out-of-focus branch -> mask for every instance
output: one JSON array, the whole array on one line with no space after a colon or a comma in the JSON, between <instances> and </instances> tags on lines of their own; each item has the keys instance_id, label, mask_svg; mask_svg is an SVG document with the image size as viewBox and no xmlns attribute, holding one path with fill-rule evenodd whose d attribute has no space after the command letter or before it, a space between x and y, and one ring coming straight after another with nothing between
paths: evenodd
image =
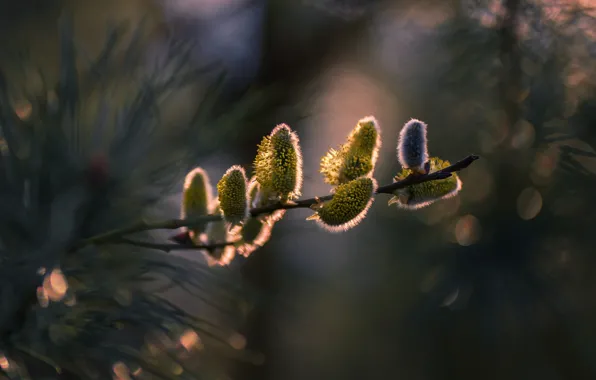
<instances>
[{"instance_id":1,"label":"out-of-focus branch","mask_svg":"<svg viewBox=\"0 0 596 380\"><path fill-rule=\"evenodd\" d=\"M505 10L499 29L500 41L499 55L503 67L501 73L500 85L499 89L500 93L500 98L506 119L505 124L509 128L513 126L518 120L520 116L520 109L518 100L521 89L521 80L522 76L521 59L519 40L517 33L520 3L520 0L506 0L503 5Z\"/></svg>"}]
</instances>

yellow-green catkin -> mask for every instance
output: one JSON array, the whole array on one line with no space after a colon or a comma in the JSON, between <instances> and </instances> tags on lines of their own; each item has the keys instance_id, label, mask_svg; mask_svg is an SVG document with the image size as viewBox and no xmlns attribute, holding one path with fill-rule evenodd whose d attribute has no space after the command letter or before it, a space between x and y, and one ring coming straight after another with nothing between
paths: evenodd
<instances>
[{"instance_id":1,"label":"yellow-green catkin","mask_svg":"<svg viewBox=\"0 0 596 380\"><path fill-rule=\"evenodd\" d=\"M337 149L330 149L326 155L321 159L320 166L320 171L323 175L326 183L335 186L345 183L360 177L373 175L375 165L378 157L378 153L381 146L381 133L379 125L376 119L371 115L360 120L347 138L347 142Z\"/></svg>"},{"instance_id":2,"label":"yellow-green catkin","mask_svg":"<svg viewBox=\"0 0 596 380\"><path fill-rule=\"evenodd\" d=\"M235 232L230 230L227 224L222 219L221 221L211 222L208 224L206 232L203 236L204 236L202 244L208 245L219 244L229 242L231 243L236 241L237 239ZM236 255L236 249L235 245L231 244L221 247L212 248L204 250L209 267L210 266L218 265L221 266L225 266L230 264ZM210 208L210 214L223 214L218 201L215 199Z\"/></svg>"},{"instance_id":3,"label":"yellow-green catkin","mask_svg":"<svg viewBox=\"0 0 596 380\"><path fill-rule=\"evenodd\" d=\"M243 226L239 232L241 243L237 248L237 252L242 256L247 257L255 251L260 248L269 241L274 224L283 217L285 210L277 210L271 214L255 218L250 218ZM252 207L259 207L261 194L260 189L260 185L254 176L249 183L249 193Z\"/></svg>"},{"instance_id":4,"label":"yellow-green catkin","mask_svg":"<svg viewBox=\"0 0 596 380\"><path fill-rule=\"evenodd\" d=\"M183 190L181 210L181 219L196 217L209 214L209 208L213 200L212 188L207 172L201 168L197 167L188 173L185 178ZM188 229L191 239L195 240L205 231L206 225L202 225Z\"/></svg>"},{"instance_id":5,"label":"yellow-green catkin","mask_svg":"<svg viewBox=\"0 0 596 380\"><path fill-rule=\"evenodd\" d=\"M263 138L262 142L258 145L258 151L254 163L255 172L257 180L261 187L262 192L267 195L270 199L285 202L299 197L301 193L302 181L302 156L298 136L285 124L280 124L274 128L270 135Z\"/></svg>"},{"instance_id":6,"label":"yellow-green catkin","mask_svg":"<svg viewBox=\"0 0 596 380\"><path fill-rule=\"evenodd\" d=\"M222 212L224 219L230 228L241 224L246 221L249 215L249 203L247 179L244 169L237 165L229 168L217 184L219 206Z\"/></svg>"},{"instance_id":7,"label":"yellow-green catkin","mask_svg":"<svg viewBox=\"0 0 596 380\"><path fill-rule=\"evenodd\" d=\"M410 119L403 127L400 133L397 148L397 157L402 167L406 169L411 169L412 173L417 174L426 174L425 165L428 160L427 124L422 121L415 119Z\"/></svg>"},{"instance_id":8,"label":"yellow-green catkin","mask_svg":"<svg viewBox=\"0 0 596 380\"><path fill-rule=\"evenodd\" d=\"M456 196L462 188L462 182L455 171L450 177L443 179L425 182L409 186L405 188L399 189L394 192L395 196L389 200L389 205L395 204L399 207L406 209L419 209L427 206L439 200L450 198ZM450 166L449 161L444 161L436 157L432 157L429 161L430 165L430 173L435 172ZM408 169L403 169L401 173L394 178L394 182L402 180L408 177L412 172Z\"/></svg>"},{"instance_id":9,"label":"yellow-green catkin","mask_svg":"<svg viewBox=\"0 0 596 380\"><path fill-rule=\"evenodd\" d=\"M262 186L258 182L256 176L253 176L249 182L249 190L250 204L251 208L258 208L265 207L270 204L272 196L267 191L263 190ZM268 224L272 224L282 219L286 212L286 209L278 209L269 214L262 214L257 217L260 220Z\"/></svg>"},{"instance_id":10,"label":"yellow-green catkin","mask_svg":"<svg viewBox=\"0 0 596 380\"><path fill-rule=\"evenodd\" d=\"M374 199L373 197L377 188L377 183L375 179L371 177L362 177L340 185L336 189L331 200L325 202L318 206L314 215L308 218L310 220L315 220L319 226L328 231L333 232L341 232L346 231L358 225L365 217Z\"/></svg>"}]
</instances>

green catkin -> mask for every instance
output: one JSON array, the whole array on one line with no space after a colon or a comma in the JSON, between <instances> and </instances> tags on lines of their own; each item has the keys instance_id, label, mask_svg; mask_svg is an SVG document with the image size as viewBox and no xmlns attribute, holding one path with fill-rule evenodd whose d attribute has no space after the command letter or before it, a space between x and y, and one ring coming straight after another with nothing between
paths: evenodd
<instances>
[{"instance_id":1,"label":"green catkin","mask_svg":"<svg viewBox=\"0 0 596 380\"><path fill-rule=\"evenodd\" d=\"M249 215L249 202L247 181L245 172L242 167L236 165L229 168L217 184L219 206L223 214L224 219L230 228L241 224L246 221Z\"/></svg>"},{"instance_id":2,"label":"green catkin","mask_svg":"<svg viewBox=\"0 0 596 380\"><path fill-rule=\"evenodd\" d=\"M371 177L362 177L340 185L336 189L332 199L318 206L314 215L308 218L310 220L315 220L320 227L330 232L341 232L346 231L358 225L365 217L374 199L373 197L377 188L377 183L375 179Z\"/></svg>"},{"instance_id":3,"label":"green catkin","mask_svg":"<svg viewBox=\"0 0 596 380\"><path fill-rule=\"evenodd\" d=\"M301 193L302 181L302 155L297 134L290 129L286 124L280 124L274 128L270 135L263 138L262 142L259 144L257 154L254 163L256 178L261 187L262 191L268 195L273 200L285 202L299 197Z\"/></svg>"},{"instance_id":4,"label":"green catkin","mask_svg":"<svg viewBox=\"0 0 596 380\"><path fill-rule=\"evenodd\" d=\"M347 142L337 149L330 149L326 155L321 159L320 167L320 171L323 175L326 183L336 186L350 181L363 176L372 176L378 156L378 152L381 146L381 135L379 126L377 120L371 115L360 120L347 138Z\"/></svg>"},{"instance_id":5,"label":"green catkin","mask_svg":"<svg viewBox=\"0 0 596 380\"><path fill-rule=\"evenodd\" d=\"M394 204L401 208L408 209L419 209L430 205L439 200L450 198L456 196L462 188L462 182L456 173L452 173L450 177L444 179L425 182L409 186L403 189L399 189L394 192L395 196L389 200L389 205ZM429 161L430 165L430 173L443 169L451 165L448 161L444 161L436 157L432 157ZM403 169L401 173L394 178L394 182L403 180L413 173L410 169Z\"/></svg>"},{"instance_id":6,"label":"green catkin","mask_svg":"<svg viewBox=\"0 0 596 380\"><path fill-rule=\"evenodd\" d=\"M223 220L209 223L208 224L206 232L203 236L202 244L209 245L235 241L236 239L236 235L235 231L231 231L225 222ZM230 265L236 254L236 249L234 245L226 245L228 246L204 250L208 265L211 266L217 265L222 266ZM223 215L219 202L215 199L210 208L210 213Z\"/></svg>"},{"instance_id":7,"label":"green catkin","mask_svg":"<svg viewBox=\"0 0 596 380\"><path fill-rule=\"evenodd\" d=\"M212 187L207 173L202 168L198 167L188 173L185 179L182 198L181 213L181 218L191 218L209 214L209 207L213 200ZM202 225L188 229L191 239L196 240L205 231L206 225Z\"/></svg>"},{"instance_id":8,"label":"green catkin","mask_svg":"<svg viewBox=\"0 0 596 380\"><path fill-rule=\"evenodd\" d=\"M250 218L243 226L240 232L240 238L242 243L238 246L237 250L240 255L247 257L253 252L267 243L270 238L274 223L280 220L285 213L285 210L278 210L268 215L262 215L256 218ZM249 183L249 194L251 202L251 207L260 207L262 194L260 190L260 185L254 176Z\"/></svg>"},{"instance_id":9,"label":"green catkin","mask_svg":"<svg viewBox=\"0 0 596 380\"><path fill-rule=\"evenodd\" d=\"M417 119L412 119L405 124L400 132L397 148L397 157L402 167L406 169L411 169L414 174L426 174L425 165L428 160L427 124Z\"/></svg>"}]
</instances>

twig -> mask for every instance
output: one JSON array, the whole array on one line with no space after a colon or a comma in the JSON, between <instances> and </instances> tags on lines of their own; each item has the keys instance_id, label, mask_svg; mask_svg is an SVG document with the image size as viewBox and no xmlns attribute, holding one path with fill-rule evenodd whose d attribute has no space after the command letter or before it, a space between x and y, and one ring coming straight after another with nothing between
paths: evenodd
<instances>
[{"instance_id":1,"label":"twig","mask_svg":"<svg viewBox=\"0 0 596 380\"><path fill-rule=\"evenodd\" d=\"M221 220L221 215L206 215L190 219L172 219L164 221L150 222L143 220L135 224L128 227L117 229L83 240L74 246L71 250L77 250L89 245L98 245L116 241L122 236L145 231L161 229L175 229L183 227L193 227L216 221Z\"/></svg>"},{"instance_id":2,"label":"twig","mask_svg":"<svg viewBox=\"0 0 596 380\"><path fill-rule=\"evenodd\" d=\"M466 168L475 161L479 159L479 156L471 155L441 170L425 175L412 175L403 180L395 182L391 184L379 187L376 192L378 194L393 194L398 189L417 184L437 180L444 179L450 177L451 173L459 171ZM250 213L254 217L263 214L268 214L280 209L309 208L321 201L326 201L331 199L333 195L327 195L325 196L305 199L286 204L277 203L263 207L252 209Z\"/></svg>"},{"instance_id":3,"label":"twig","mask_svg":"<svg viewBox=\"0 0 596 380\"><path fill-rule=\"evenodd\" d=\"M221 215L206 215L189 219L171 219L154 222L142 221L136 224L123 228L113 230L82 241L75 245L71 250L77 250L89 245L99 245L109 243L124 243L162 250L185 249L208 249L208 247L216 248L234 243L230 242L206 246L190 246L183 244L155 244L124 239L123 236L145 231L164 229L170 230L185 227L194 227L208 223L221 220ZM448 178L455 172L466 168L480 157L475 155L470 155L450 166L435 172L423 175L412 175L403 180L377 188L376 194L393 194L395 190L416 184ZM332 195L321 196L287 203L276 203L263 207L254 208L250 210L250 215L254 217L264 214L269 214L281 209L286 209L308 208L322 201L330 200Z\"/></svg>"},{"instance_id":4,"label":"twig","mask_svg":"<svg viewBox=\"0 0 596 380\"><path fill-rule=\"evenodd\" d=\"M163 244L141 241L125 238L122 237L114 241L113 243L120 244L124 244L146 248L160 250L165 252L169 252L173 250L214 250L214 249L226 247L226 246L235 244L234 241L201 245L179 244Z\"/></svg>"}]
</instances>

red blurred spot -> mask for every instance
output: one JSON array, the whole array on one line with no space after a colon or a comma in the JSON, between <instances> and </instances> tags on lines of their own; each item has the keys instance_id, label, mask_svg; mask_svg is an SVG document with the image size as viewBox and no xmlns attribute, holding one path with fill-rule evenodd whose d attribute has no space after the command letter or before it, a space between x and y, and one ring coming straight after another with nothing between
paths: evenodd
<instances>
[{"instance_id":1,"label":"red blurred spot","mask_svg":"<svg viewBox=\"0 0 596 380\"><path fill-rule=\"evenodd\" d=\"M169 238L169 240L182 245L192 245L193 243L188 230L183 232Z\"/></svg>"},{"instance_id":2,"label":"red blurred spot","mask_svg":"<svg viewBox=\"0 0 596 380\"><path fill-rule=\"evenodd\" d=\"M88 180L91 186L97 187L103 185L107 182L109 174L109 168L108 159L106 155L102 153L93 155L90 159L88 167Z\"/></svg>"}]
</instances>

